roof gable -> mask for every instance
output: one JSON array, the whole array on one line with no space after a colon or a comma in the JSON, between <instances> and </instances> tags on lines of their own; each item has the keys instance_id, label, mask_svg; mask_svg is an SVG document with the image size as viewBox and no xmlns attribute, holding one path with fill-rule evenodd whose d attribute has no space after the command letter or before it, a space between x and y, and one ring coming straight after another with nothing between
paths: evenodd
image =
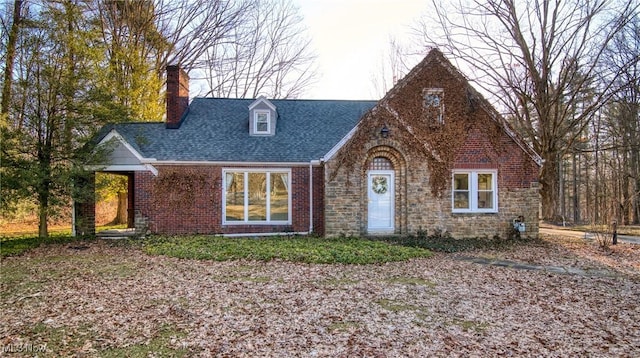
<instances>
[{"instance_id":1,"label":"roof gable","mask_svg":"<svg viewBox=\"0 0 640 358\"><path fill-rule=\"evenodd\" d=\"M277 109L275 105L263 96L261 96L252 103L249 107L249 132L251 136L271 136L275 135L277 126Z\"/></svg>"},{"instance_id":2,"label":"roof gable","mask_svg":"<svg viewBox=\"0 0 640 358\"><path fill-rule=\"evenodd\" d=\"M249 110L253 110L257 107L266 107L273 111L276 111L276 106L264 96L259 96L254 102L249 105Z\"/></svg>"},{"instance_id":3,"label":"roof gable","mask_svg":"<svg viewBox=\"0 0 640 358\"><path fill-rule=\"evenodd\" d=\"M390 105L407 86L411 86L422 73L432 71L436 68L442 69L449 75L448 77L459 83L464 87L467 105L471 107L476 106L485 111L494 122L499 125L502 130L539 166L542 164L542 159L528 143L519 135L513 129L502 115L470 84L468 80L438 49L435 48L430 50L426 57L417 65L388 92L379 102L377 107L391 110ZM435 88L439 88L446 87L445 81L443 77L442 81L437 81L426 87Z\"/></svg>"}]
</instances>

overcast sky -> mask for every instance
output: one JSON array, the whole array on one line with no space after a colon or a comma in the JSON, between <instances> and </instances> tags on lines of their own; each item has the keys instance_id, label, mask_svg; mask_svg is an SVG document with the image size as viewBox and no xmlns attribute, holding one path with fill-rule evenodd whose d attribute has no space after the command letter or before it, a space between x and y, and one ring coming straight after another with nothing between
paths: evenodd
<instances>
[{"instance_id":1,"label":"overcast sky","mask_svg":"<svg viewBox=\"0 0 640 358\"><path fill-rule=\"evenodd\" d=\"M318 56L317 61L319 76L316 85L301 97L313 99L380 99L374 88L372 76L380 72L385 52L389 51L389 40L391 35L402 41L410 37L411 27L427 7L428 1L422 0L294 0L295 4L299 7L312 39L312 45Z\"/></svg>"}]
</instances>

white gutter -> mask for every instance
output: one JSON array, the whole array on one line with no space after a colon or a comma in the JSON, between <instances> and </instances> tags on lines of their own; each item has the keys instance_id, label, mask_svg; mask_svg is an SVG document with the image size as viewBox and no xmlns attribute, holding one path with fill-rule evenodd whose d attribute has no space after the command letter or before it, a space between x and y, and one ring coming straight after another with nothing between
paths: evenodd
<instances>
[{"instance_id":1,"label":"white gutter","mask_svg":"<svg viewBox=\"0 0 640 358\"><path fill-rule=\"evenodd\" d=\"M280 166L282 167L301 166L305 166L309 164L309 162L247 162L225 161L190 161L168 160L154 160L156 159L148 160L146 159L141 161L144 163L152 163L158 165L203 165L226 166L246 166L267 167L265 166L274 167Z\"/></svg>"},{"instance_id":2,"label":"white gutter","mask_svg":"<svg viewBox=\"0 0 640 358\"><path fill-rule=\"evenodd\" d=\"M309 166L309 221L310 219L309 226L309 232L313 232L313 165L310 161Z\"/></svg>"}]
</instances>

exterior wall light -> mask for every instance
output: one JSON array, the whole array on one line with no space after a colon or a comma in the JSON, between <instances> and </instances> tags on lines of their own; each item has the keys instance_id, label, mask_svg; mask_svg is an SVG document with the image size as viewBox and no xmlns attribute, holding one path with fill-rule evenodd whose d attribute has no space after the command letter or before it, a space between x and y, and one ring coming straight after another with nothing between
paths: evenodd
<instances>
[{"instance_id":1,"label":"exterior wall light","mask_svg":"<svg viewBox=\"0 0 640 358\"><path fill-rule=\"evenodd\" d=\"M381 128L380 132L380 136L381 134L382 138L387 138L389 135L390 130L389 129L386 125L386 124Z\"/></svg>"}]
</instances>

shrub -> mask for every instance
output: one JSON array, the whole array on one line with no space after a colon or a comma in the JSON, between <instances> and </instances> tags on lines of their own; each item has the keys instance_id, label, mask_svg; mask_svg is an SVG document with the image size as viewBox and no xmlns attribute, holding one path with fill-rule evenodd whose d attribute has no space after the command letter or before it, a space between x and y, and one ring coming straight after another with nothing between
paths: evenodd
<instances>
[{"instance_id":1,"label":"shrub","mask_svg":"<svg viewBox=\"0 0 640 358\"><path fill-rule=\"evenodd\" d=\"M336 263L347 264L371 264L406 260L419 257L427 257L431 255L429 251L418 246L408 247L393 244L386 242L376 242L368 240L347 237L331 238L303 237L296 236L288 237L248 238L229 238L205 236L192 236L190 237L158 237L146 240L142 243L144 251L150 254L161 255L191 259L201 259L221 261L243 259L266 261L277 259L296 262L332 264Z\"/></svg>"},{"instance_id":2,"label":"shrub","mask_svg":"<svg viewBox=\"0 0 640 358\"><path fill-rule=\"evenodd\" d=\"M410 235L399 237L390 237L380 239L390 242L405 246L423 248L434 251L450 253L480 249L497 249L510 247L520 242L527 242L534 239L523 238L519 240L508 239L504 239L497 235L490 238L486 236L467 238L462 238L458 239L454 238L447 232L443 232L435 229L433 235L428 235L426 230L420 228L415 235Z\"/></svg>"}]
</instances>

